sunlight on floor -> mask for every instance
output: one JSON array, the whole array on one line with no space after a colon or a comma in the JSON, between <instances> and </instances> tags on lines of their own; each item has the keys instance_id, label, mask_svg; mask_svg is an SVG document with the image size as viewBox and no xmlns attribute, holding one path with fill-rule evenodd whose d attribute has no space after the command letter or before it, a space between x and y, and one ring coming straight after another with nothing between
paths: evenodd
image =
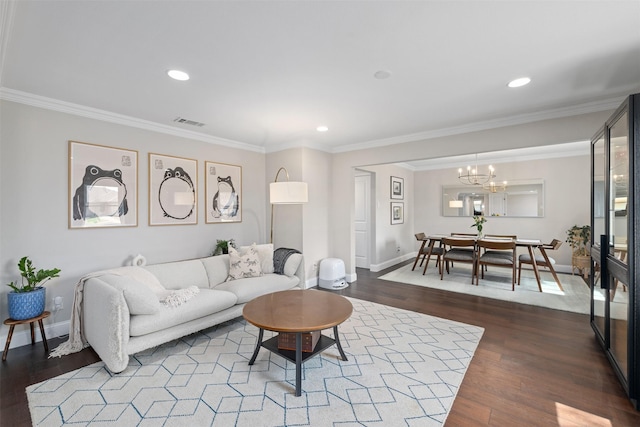
<instances>
[{"instance_id":1,"label":"sunlight on floor","mask_svg":"<svg viewBox=\"0 0 640 427\"><path fill-rule=\"evenodd\" d=\"M558 425L560 427L565 426L586 425L596 427L611 427L612 425L610 420L563 404L556 401L556 410Z\"/></svg>"}]
</instances>

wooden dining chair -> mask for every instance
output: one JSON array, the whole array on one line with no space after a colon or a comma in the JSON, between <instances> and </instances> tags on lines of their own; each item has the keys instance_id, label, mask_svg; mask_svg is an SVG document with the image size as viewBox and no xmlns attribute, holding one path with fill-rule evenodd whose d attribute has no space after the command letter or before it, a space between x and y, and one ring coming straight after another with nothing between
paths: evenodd
<instances>
[{"instance_id":1,"label":"wooden dining chair","mask_svg":"<svg viewBox=\"0 0 640 427\"><path fill-rule=\"evenodd\" d=\"M517 235L512 235L492 234L485 234L483 238L501 240L509 240L516 241L517 239ZM494 255L499 256L506 256L504 251L495 251ZM484 270L487 271L487 265L484 265ZM483 253L486 253L487 249L484 249Z\"/></svg>"},{"instance_id":2,"label":"wooden dining chair","mask_svg":"<svg viewBox=\"0 0 640 427\"><path fill-rule=\"evenodd\" d=\"M436 266L441 268L441 257L444 251L440 243L437 248L434 241L434 245L431 245L431 240L423 233L416 233L415 236L418 241L422 241L422 243L415 260L412 268L412 272L414 270L419 259L422 258L420 264L420 268L424 262L426 257L426 263L424 267L423 274L424 275L428 266L431 256L434 255L437 257L436 262Z\"/></svg>"},{"instance_id":3,"label":"wooden dining chair","mask_svg":"<svg viewBox=\"0 0 640 427\"><path fill-rule=\"evenodd\" d=\"M485 251L477 258L476 277L476 286L479 282L480 274L484 279L484 273L483 266L488 265L500 267L511 268L512 272L512 291L515 291L516 273L516 244L515 240L500 240L480 239L477 243L479 251Z\"/></svg>"},{"instance_id":4,"label":"wooden dining chair","mask_svg":"<svg viewBox=\"0 0 640 427\"><path fill-rule=\"evenodd\" d=\"M518 276L517 282L520 286L522 264L533 265L534 261L538 267L544 267L549 269L561 290L563 290L562 286L553 266L557 262L551 257L547 256L549 262L546 261L543 255L537 255L533 261L529 253L519 255ZM557 250L562 245L562 241L554 238L550 243L542 245L542 249L546 251L551 250Z\"/></svg>"},{"instance_id":5,"label":"wooden dining chair","mask_svg":"<svg viewBox=\"0 0 640 427\"><path fill-rule=\"evenodd\" d=\"M443 237L442 241L444 249L444 253L442 256L442 264L440 268L441 281L442 281L445 267L449 274L449 264L455 262L467 263L472 265L472 271L471 282L473 285L473 280L476 273L477 255L475 238L451 237Z\"/></svg>"}]
</instances>

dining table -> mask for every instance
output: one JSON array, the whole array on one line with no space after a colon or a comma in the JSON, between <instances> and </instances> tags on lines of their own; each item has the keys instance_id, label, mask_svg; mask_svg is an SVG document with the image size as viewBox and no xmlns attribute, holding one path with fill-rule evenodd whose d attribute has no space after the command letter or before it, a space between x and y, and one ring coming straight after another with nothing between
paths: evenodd
<instances>
[{"instance_id":1,"label":"dining table","mask_svg":"<svg viewBox=\"0 0 640 427\"><path fill-rule=\"evenodd\" d=\"M561 291L564 291L561 283L545 249L544 245L540 239L526 239L516 238L515 241L517 247L527 248L531 260L535 260L535 252L536 248L540 252L546 263L553 277ZM436 242L441 243L443 238L448 237L456 237L455 233L447 235L441 234L434 234L426 236L425 239L429 241L429 247L428 256L426 260L427 266L431 255L431 251L434 247ZM542 292L541 279L540 272L537 263L534 261L532 265L537 284L540 292ZM480 237L486 240L514 240L509 238L495 237ZM464 234L457 235L462 238L470 238L478 239L478 235Z\"/></svg>"}]
</instances>

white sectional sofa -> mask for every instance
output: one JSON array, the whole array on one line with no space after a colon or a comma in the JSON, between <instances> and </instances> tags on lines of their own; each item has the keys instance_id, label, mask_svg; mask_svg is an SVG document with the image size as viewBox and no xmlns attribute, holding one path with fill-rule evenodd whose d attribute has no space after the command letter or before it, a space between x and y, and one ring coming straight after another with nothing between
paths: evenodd
<instances>
[{"instance_id":1,"label":"white sectional sofa","mask_svg":"<svg viewBox=\"0 0 640 427\"><path fill-rule=\"evenodd\" d=\"M82 302L82 321L84 337L112 372L119 373L127 367L130 355L240 316L245 303L258 296L273 292L305 287L304 264L301 253L287 259L283 274L273 274L273 250L271 245L260 245L262 249L260 258L263 273L259 276L228 281L230 255L225 255L139 267L124 267L113 270L114 274L103 273L85 280ZM157 284L168 291L197 288L197 294L175 307L161 305ZM271 248L271 258L264 256L264 247Z\"/></svg>"}]
</instances>

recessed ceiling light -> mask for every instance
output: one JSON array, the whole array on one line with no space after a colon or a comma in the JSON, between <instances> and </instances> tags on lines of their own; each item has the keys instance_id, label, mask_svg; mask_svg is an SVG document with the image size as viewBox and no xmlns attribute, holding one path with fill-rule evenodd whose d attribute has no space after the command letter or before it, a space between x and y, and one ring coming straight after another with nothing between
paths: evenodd
<instances>
[{"instance_id":1,"label":"recessed ceiling light","mask_svg":"<svg viewBox=\"0 0 640 427\"><path fill-rule=\"evenodd\" d=\"M377 79L386 79L390 77L391 76L391 72L387 70L380 70L374 73L374 77Z\"/></svg>"},{"instance_id":2,"label":"recessed ceiling light","mask_svg":"<svg viewBox=\"0 0 640 427\"><path fill-rule=\"evenodd\" d=\"M323 125L321 125L316 128L316 130L319 132L324 132L328 131L328 127Z\"/></svg>"},{"instance_id":3,"label":"recessed ceiling light","mask_svg":"<svg viewBox=\"0 0 640 427\"><path fill-rule=\"evenodd\" d=\"M513 88L524 86L530 83L531 79L527 77L521 77L523 78L518 78L513 80L508 83L508 87Z\"/></svg>"},{"instance_id":4,"label":"recessed ceiling light","mask_svg":"<svg viewBox=\"0 0 640 427\"><path fill-rule=\"evenodd\" d=\"M178 70L171 70L167 71L167 73L170 77L176 80L183 81L189 80L189 75L185 72Z\"/></svg>"}]
</instances>

